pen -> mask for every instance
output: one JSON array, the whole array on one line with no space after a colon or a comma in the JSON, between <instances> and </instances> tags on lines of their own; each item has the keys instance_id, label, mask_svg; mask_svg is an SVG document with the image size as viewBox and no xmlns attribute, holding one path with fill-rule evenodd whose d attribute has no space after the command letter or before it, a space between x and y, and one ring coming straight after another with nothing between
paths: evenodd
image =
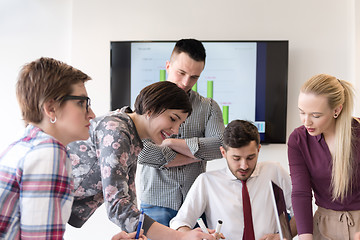
<instances>
[{"instance_id":1,"label":"pen","mask_svg":"<svg viewBox=\"0 0 360 240\"><path fill-rule=\"evenodd\" d=\"M222 220L218 220L218 223L217 224L215 233L217 234L220 233L221 228L222 226L222 222L223 224Z\"/></svg>"},{"instance_id":2,"label":"pen","mask_svg":"<svg viewBox=\"0 0 360 240\"><path fill-rule=\"evenodd\" d=\"M139 222L137 228L137 230L136 234L135 239L139 239L140 231L141 231L144 219L144 211L141 211L140 217L139 218Z\"/></svg>"},{"instance_id":3,"label":"pen","mask_svg":"<svg viewBox=\"0 0 360 240\"><path fill-rule=\"evenodd\" d=\"M199 219L198 217L197 222L203 232L204 233L208 233L209 235L209 233L202 219L200 217Z\"/></svg>"}]
</instances>

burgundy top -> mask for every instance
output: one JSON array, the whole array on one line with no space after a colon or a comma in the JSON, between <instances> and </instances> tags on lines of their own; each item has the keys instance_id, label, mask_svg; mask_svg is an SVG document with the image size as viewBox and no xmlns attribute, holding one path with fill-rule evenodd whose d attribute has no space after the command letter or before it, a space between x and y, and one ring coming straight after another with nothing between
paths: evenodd
<instances>
[{"instance_id":1,"label":"burgundy top","mask_svg":"<svg viewBox=\"0 0 360 240\"><path fill-rule=\"evenodd\" d=\"M351 194L345 197L344 202L336 201L332 201L331 180L331 168L332 161L329 149L322 134L317 136L313 136L309 135L305 127L302 126L295 129L289 137L288 146L288 155L291 179L292 181L292 203L297 226L298 234L313 233L312 191L313 189L316 205L328 209L340 211L360 210L360 171L355 171L356 175ZM360 170L360 124L355 120L353 120L353 131L356 137L354 143L356 167Z\"/></svg>"}]
</instances>

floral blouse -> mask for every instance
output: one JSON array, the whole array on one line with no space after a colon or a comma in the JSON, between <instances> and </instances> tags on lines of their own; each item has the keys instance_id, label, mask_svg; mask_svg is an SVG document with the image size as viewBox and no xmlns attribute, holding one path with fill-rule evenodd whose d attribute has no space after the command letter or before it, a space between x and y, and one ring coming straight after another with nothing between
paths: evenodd
<instances>
[{"instance_id":1,"label":"floral blouse","mask_svg":"<svg viewBox=\"0 0 360 240\"><path fill-rule=\"evenodd\" d=\"M91 121L90 132L90 138L86 141L79 141L68 144L68 150L73 167L74 185L75 189L73 206L69 224L75 227L81 227L100 205L105 202L108 216L110 220L119 226L124 230L130 232L135 231L140 213L137 207L135 183L135 178L137 158L143 146L140 138L137 133L134 123L126 113L132 112L128 106L112 112L106 115L96 118Z\"/></svg>"}]
</instances>

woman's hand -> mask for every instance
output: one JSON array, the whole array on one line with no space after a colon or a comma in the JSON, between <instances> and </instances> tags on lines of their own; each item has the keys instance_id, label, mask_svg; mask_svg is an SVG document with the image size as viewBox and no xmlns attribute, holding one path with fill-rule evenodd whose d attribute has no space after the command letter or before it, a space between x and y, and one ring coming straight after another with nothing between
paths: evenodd
<instances>
[{"instance_id":1,"label":"woman's hand","mask_svg":"<svg viewBox=\"0 0 360 240\"><path fill-rule=\"evenodd\" d=\"M111 240L123 240L128 239L135 240L136 232L128 233L127 233L124 231L121 232L113 236ZM142 229L139 237L139 240L147 240L147 238L144 234L143 236L143 231Z\"/></svg>"}]
</instances>

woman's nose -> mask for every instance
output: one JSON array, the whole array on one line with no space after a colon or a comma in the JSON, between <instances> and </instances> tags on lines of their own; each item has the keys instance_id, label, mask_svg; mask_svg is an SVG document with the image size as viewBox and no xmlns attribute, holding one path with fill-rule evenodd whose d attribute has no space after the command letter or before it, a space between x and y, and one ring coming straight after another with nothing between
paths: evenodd
<instances>
[{"instance_id":1,"label":"woman's nose","mask_svg":"<svg viewBox=\"0 0 360 240\"><path fill-rule=\"evenodd\" d=\"M179 131L178 127L174 126L176 127L172 127L171 130L173 134L178 134L178 129Z\"/></svg>"},{"instance_id":2,"label":"woman's nose","mask_svg":"<svg viewBox=\"0 0 360 240\"><path fill-rule=\"evenodd\" d=\"M94 112L93 111L91 107L89 107L89 112L87 114L89 119L94 119L96 117Z\"/></svg>"},{"instance_id":3,"label":"woman's nose","mask_svg":"<svg viewBox=\"0 0 360 240\"><path fill-rule=\"evenodd\" d=\"M309 126L311 125L311 120L309 116L305 116L303 122L304 120L304 125Z\"/></svg>"}]
</instances>

